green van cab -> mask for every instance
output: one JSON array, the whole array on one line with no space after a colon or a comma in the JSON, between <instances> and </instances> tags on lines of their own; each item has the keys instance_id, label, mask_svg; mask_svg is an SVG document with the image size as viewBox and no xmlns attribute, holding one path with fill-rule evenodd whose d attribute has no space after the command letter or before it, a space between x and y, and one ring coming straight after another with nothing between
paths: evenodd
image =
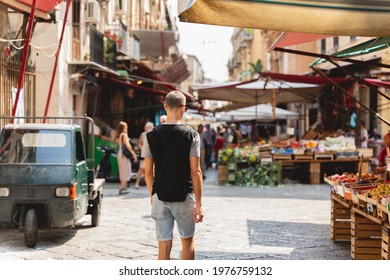
<instances>
[{"instance_id":1,"label":"green van cab","mask_svg":"<svg viewBox=\"0 0 390 280\"><path fill-rule=\"evenodd\" d=\"M7 124L3 126L0 136L0 225L17 227L24 235L25 244L29 247L35 247L38 237L38 228L62 228L72 226L86 214L90 214L92 226L99 226L103 192L104 179L96 179L94 173L94 154L90 152L88 158L86 152L93 150L94 143L90 139L89 150L83 141L94 137L84 137L93 130L94 124L92 119L88 117L70 117L68 118L50 118L59 121L67 120L70 124L36 123L37 118L33 118L35 123ZM74 123L80 120L85 123L86 134L82 132L82 126ZM2 119L10 117L0 117Z\"/></svg>"}]
</instances>

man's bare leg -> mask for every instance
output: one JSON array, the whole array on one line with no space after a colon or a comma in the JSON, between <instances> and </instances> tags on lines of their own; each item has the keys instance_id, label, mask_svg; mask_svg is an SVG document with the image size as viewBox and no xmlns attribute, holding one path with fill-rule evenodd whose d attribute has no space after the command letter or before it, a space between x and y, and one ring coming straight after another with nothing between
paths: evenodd
<instances>
[{"instance_id":1,"label":"man's bare leg","mask_svg":"<svg viewBox=\"0 0 390 280\"><path fill-rule=\"evenodd\" d=\"M170 241L159 241L159 245L158 260L170 260L170 255L172 247L172 240L168 240Z\"/></svg>"},{"instance_id":2,"label":"man's bare leg","mask_svg":"<svg viewBox=\"0 0 390 280\"><path fill-rule=\"evenodd\" d=\"M194 244L193 237L189 237L191 238L183 238L181 239L182 245L182 250L181 259L184 260L194 260Z\"/></svg>"}]
</instances>

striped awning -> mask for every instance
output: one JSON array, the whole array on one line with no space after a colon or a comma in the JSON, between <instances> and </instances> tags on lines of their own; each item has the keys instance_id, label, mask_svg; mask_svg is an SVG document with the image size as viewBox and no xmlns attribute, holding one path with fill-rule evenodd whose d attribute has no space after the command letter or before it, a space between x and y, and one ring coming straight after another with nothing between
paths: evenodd
<instances>
[{"instance_id":1,"label":"striped awning","mask_svg":"<svg viewBox=\"0 0 390 280\"><path fill-rule=\"evenodd\" d=\"M388 1L373 0L369 1L363 0L239 0L179 0L179 13L181 22L188 22L217 25L280 31L327 35L350 36L385 37L390 36L390 29L386 27L390 26L390 6Z\"/></svg>"}]
</instances>

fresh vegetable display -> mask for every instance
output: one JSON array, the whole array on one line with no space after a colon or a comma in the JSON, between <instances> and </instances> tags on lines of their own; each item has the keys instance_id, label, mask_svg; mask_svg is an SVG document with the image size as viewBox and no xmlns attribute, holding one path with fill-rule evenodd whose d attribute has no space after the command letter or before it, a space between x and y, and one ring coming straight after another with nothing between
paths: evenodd
<instances>
[{"instance_id":1,"label":"fresh vegetable display","mask_svg":"<svg viewBox=\"0 0 390 280\"><path fill-rule=\"evenodd\" d=\"M271 165L265 165L257 164L255 166L239 170L237 174L236 184L242 186L254 187L263 186L274 186L278 184L279 178L279 173L276 173L277 169L275 164Z\"/></svg>"}]
</instances>

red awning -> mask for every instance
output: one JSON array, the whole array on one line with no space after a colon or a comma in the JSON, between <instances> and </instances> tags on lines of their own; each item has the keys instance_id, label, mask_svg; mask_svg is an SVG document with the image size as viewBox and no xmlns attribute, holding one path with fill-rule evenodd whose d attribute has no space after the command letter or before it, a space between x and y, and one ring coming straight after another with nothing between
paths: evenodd
<instances>
[{"instance_id":1,"label":"red awning","mask_svg":"<svg viewBox=\"0 0 390 280\"><path fill-rule=\"evenodd\" d=\"M64 2L60 0L37 0L36 4L36 8L41 11L47 13L55 8L59 3ZM17 1L25 4L31 7L33 1L31 0L15 0Z\"/></svg>"},{"instance_id":2,"label":"red awning","mask_svg":"<svg viewBox=\"0 0 390 280\"><path fill-rule=\"evenodd\" d=\"M279 80L287 82L299 83L316 84L332 84L328 80L322 77L316 76L294 75L288 74L274 73L270 73L266 72L268 73L259 73L262 77L269 78L275 80ZM333 81L338 84L340 84L353 81L351 79L343 78L329 78Z\"/></svg>"},{"instance_id":3,"label":"red awning","mask_svg":"<svg viewBox=\"0 0 390 280\"><path fill-rule=\"evenodd\" d=\"M36 17L42 18L43 19L48 20L51 18L49 14L48 13L52 10L59 4L64 1L58 0L36 0ZM22 12L30 13L33 0L0 0L0 3L8 7L17 11Z\"/></svg>"},{"instance_id":4,"label":"red awning","mask_svg":"<svg viewBox=\"0 0 390 280\"><path fill-rule=\"evenodd\" d=\"M390 88L390 82L384 81L377 79L371 79L367 78L363 80L366 82L366 83L377 87Z\"/></svg>"},{"instance_id":5,"label":"red awning","mask_svg":"<svg viewBox=\"0 0 390 280\"><path fill-rule=\"evenodd\" d=\"M325 38L331 37L333 37L328 35L310 34L299 33L289 32L283 32L279 37L272 45L269 49L268 51L270 52L274 50L274 48L278 47L281 48L289 46L301 44L318 40Z\"/></svg>"}]
</instances>

